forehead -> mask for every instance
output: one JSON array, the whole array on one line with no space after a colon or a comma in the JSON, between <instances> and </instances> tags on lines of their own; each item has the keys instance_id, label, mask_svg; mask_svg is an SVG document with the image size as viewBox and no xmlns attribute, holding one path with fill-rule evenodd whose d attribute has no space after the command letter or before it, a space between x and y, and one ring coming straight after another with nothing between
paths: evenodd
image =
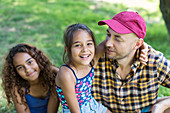
<instances>
[{"instance_id":1,"label":"forehead","mask_svg":"<svg viewBox=\"0 0 170 113\"><path fill-rule=\"evenodd\" d=\"M27 53L18 53L14 55L13 59L13 63L15 66L18 65L24 64L28 59L33 58Z\"/></svg>"},{"instance_id":2,"label":"forehead","mask_svg":"<svg viewBox=\"0 0 170 113\"><path fill-rule=\"evenodd\" d=\"M122 35L118 33L113 30L109 27L107 30L107 32L112 33L118 35Z\"/></svg>"},{"instance_id":3,"label":"forehead","mask_svg":"<svg viewBox=\"0 0 170 113\"><path fill-rule=\"evenodd\" d=\"M73 42L78 40L79 41L83 41L92 40L92 36L85 30L80 30L76 31L73 35Z\"/></svg>"},{"instance_id":4,"label":"forehead","mask_svg":"<svg viewBox=\"0 0 170 113\"><path fill-rule=\"evenodd\" d=\"M121 34L118 33L113 30L109 27L107 30L107 32L109 32L111 34L116 35L120 37L125 40L131 39L130 40L134 39L138 39L138 38L135 33Z\"/></svg>"}]
</instances>

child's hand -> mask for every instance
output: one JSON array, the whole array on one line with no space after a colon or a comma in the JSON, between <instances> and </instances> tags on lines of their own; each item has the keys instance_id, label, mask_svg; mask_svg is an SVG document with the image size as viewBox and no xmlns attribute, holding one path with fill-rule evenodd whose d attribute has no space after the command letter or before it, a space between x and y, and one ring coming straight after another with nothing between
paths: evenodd
<instances>
[{"instance_id":1,"label":"child's hand","mask_svg":"<svg viewBox=\"0 0 170 113\"><path fill-rule=\"evenodd\" d=\"M139 58L140 62L144 64L145 66L147 64L148 58L148 44L146 44L145 41L141 47L141 53Z\"/></svg>"}]
</instances>

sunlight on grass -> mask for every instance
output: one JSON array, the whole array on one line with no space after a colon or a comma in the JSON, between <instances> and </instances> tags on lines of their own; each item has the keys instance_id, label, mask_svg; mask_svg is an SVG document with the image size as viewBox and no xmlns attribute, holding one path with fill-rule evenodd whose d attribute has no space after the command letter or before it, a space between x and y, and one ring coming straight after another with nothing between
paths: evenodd
<instances>
[{"instance_id":1,"label":"sunlight on grass","mask_svg":"<svg viewBox=\"0 0 170 113\"><path fill-rule=\"evenodd\" d=\"M157 11L159 8L159 0L95 0L100 2L103 1L101 2L106 2L114 4L122 4L128 6L126 7L131 7L129 9L141 8L139 7L146 9L152 13L153 12Z\"/></svg>"},{"instance_id":2,"label":"sunlight on grass","mask_svg":"<svg viewBox=\"0 0 170 113\"><path fill-rule=\"evenodd\" d=\"M31 18L27 18L26 17L25 22L29 23L34 21L38 21L40 17L38 16L32 16Z\"/></svg>"},{"instance_id":3,"label":"sunlight on grass","mask_svg":"<svg viewBox=\"0 0 170 113\"><path fill-rule=\"evenodd\" d=\"M64 44L62 43L57 42L56 45L56 47L64 47Z\"/></svg>"}]
</instances>

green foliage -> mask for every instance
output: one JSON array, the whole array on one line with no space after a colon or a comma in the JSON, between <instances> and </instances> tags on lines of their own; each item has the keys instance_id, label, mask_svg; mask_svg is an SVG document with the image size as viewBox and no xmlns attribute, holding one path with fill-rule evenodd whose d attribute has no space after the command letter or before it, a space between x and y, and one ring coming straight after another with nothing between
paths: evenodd
<instances>
[{"instance_id":1,"label":"green foliage","mask_svg":"<svg viewBox=\"0 0 170 113\"><path fill-rule=\"evenodd\" d=\"M9 110L6 105L6 102L5 98L1 95L3 95L3 91L1 85L0 88L0 96L1 94L0 99L0 113L16 113L16 112L15 110L13 105L10 109L11 110ZM2 81L0 79L0 85Z\"/></svg>"},{"instance_id":2,"label":"green foliage","mask_svg":"<svg viewBox=\"0 0 170 113\"><path fill-rule=\"evenodd\" d=\"M160 86L159 91L159 96L158 94L159 97L170 96L170 89L166 88L162 86Z\"/></svg>"},{"instance_id":3,"label":"green foliage","mask_svg":"<svg viewBox=\"0 0 170 113\"><path fill-rule=\"evenodd\" d=\"M153 24L149 25L149 28L151 29L148 29L147 34L145 41L149 44L152 45L153 48L157 50L162 52L169 60L170 58L170 52L169 52L170 50L169 45L170 39L167 34L168 34L167 30L164 24L156 23L158 24Z\"/></svg>"},{"instance_id":4,"label":"green foliage","mask_svg":"<svg viewBox=\"0 0 170 113\"><path fill-rule=\"evenodd\" d=\"M0 54L0 59L5 59L4 58L10 48L19 43L29 43L36 46L40 49L44 51L45 54L49 57L53 64L59 67L63 64L62 57L64 47L62 39L65 28L69 25L75 23L82 23L87 25L91 28L95 35L98 43L105 38L106 34L105 30L106 30L107 26L98 26L97 22L103 19L109 19L113 17L117 12L132 9L122 4L113 4L101 2L96 2L92 0L86 1L88 0L0 0L0 49L1 47ZM170 41L170 38L168 38L167 31L160 13L159 9L155 12L149 12L148 10L141 8L135 8L135 10L139 12L146 21L147 23L147 35L145 41L149 44L154 48L160 51L162 51L167 58L170 59L170 49L168 45ZM0 96L0 112L9 112L9 110L5 107L6 103L5 99ZM161 86L159 93L159 96L165 96L169 95L170 90ZM0 71L4 61L2 60L0 62ZM16 111L12 108L12 113Z\"/></svg>"}]
</instances>

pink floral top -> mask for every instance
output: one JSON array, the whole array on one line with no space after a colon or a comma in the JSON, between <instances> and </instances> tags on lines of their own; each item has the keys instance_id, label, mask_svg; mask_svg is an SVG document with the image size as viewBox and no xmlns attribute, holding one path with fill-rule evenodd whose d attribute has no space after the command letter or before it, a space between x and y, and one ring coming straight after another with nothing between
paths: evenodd
<instances>
[{"instance_id":1,"label":"pink floral top","mask_svg":"<svg viewBox=\"0 0 170 113\"><path fill-rule=\"evenodd\" d=\"M72 71L75 76L77 82L75 86L75 92L77 97L78 103L79 101L79 106L80 108L85 105L89 102L91 102L92 97L93 98L91 94L92 83L94 76L94 70L93 66L92 69L90 71L85 77L78 79L73 69L67 65L62 65L65 66L72 70ZM56 85L56 90L58 94L61 104L64 109L69 109L68 105L65 99L61 88L57 86Z\"/></svg>"}]
</instances>

